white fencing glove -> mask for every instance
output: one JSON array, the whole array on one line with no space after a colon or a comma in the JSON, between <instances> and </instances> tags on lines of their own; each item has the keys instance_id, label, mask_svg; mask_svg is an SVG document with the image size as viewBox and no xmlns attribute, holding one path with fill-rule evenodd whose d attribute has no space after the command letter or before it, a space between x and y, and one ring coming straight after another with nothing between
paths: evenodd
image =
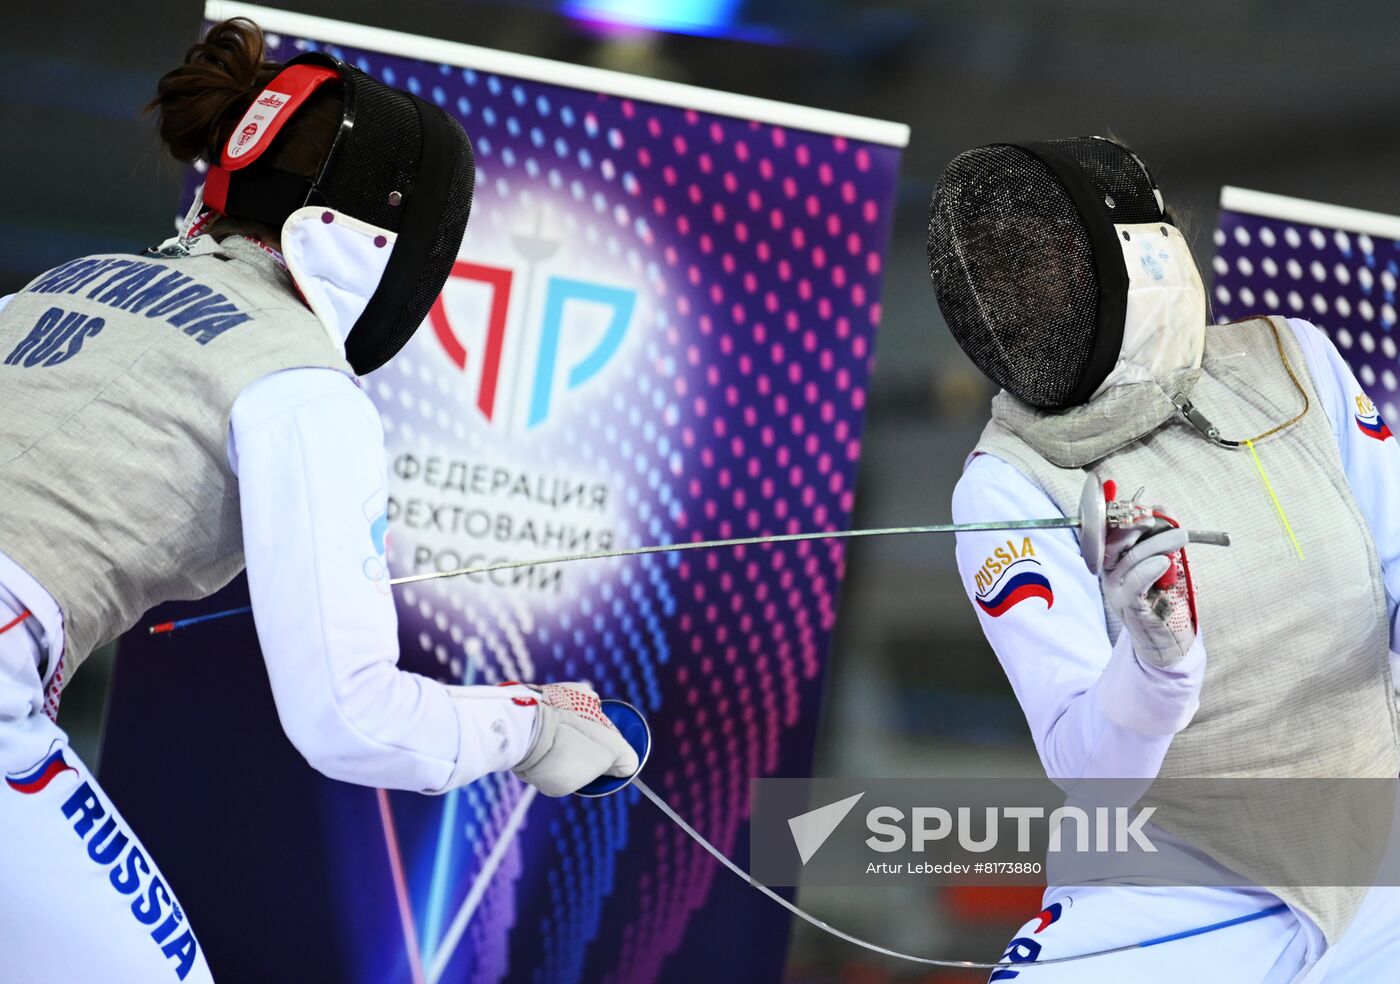
<instances>
[{"instance_id":1,"label":"white fencing glove","mask_svg":"<svg viewBox=\"0 0 1400 984\"><path fill-rule=\"evenodd\" d=\"M537 707L535 730L531 746L525 757L514 769L515 774L547 796L559 797L572 793L603 775L622 778L630 777L641 767L637 754L603 713L599 698L586 684L568 683L530 687L538 695L534 698L513 698L519 703L534 703Z\"/></svg>"},{"instance_id":2,"label":"white fencing glove","mask_svg":"<svg viewBox=\"0 0 1400 984\"><path fill-rule=\"evenodd\" d=\"M1185 657L1196 639L1197 627L1194 587L1185 553L1189 534L1155 508L1151 517L1136 525L1108 530L1104 568L1100 576L1104 598L1124 624L1138 658L1159 667L1170 667Z\"/></svg>"}]
</instances>

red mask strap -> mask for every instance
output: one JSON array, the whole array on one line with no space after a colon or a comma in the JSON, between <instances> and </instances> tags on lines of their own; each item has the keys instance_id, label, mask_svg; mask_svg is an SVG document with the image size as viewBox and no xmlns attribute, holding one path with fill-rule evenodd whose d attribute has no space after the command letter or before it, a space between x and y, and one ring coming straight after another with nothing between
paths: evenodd
<instances>
[{"instance_id":1,"label":"red mask strap","mask_svg":"<svg viewBox=\"0 0 1400 984\"><path fill-rule=\"evenodd\" d=\"M210 167L205 186L204 201L219 212L226 212L229 181L232 172L245 168L256 161L273 142L284 125L320 86L340 77L335 69L320 65L301 64L291 66L278 74L252 103L233 131L217 165Z\"/></svg>"}]
</instances>

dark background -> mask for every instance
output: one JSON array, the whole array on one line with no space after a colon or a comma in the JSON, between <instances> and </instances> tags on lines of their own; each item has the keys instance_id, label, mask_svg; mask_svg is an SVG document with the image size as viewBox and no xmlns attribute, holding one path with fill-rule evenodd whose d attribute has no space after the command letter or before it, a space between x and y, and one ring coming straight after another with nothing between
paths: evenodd
<instances>
[{"instance_id":1,"label":"dark background","mask_svg":"<svg viewBox=\"0 0 1400 984\"><path fill-rule=\"evenodd\" d=\"M952 485L984 419L990 390L946 336L927 281L923 247L926 205L940 168L961 149L989 141L1113 132L1150 163L1168 199L1187 212L1199 260L1208 268L1219 187L1232 184L1400 215L1400 65L1395 50L1400 11L1393 1L1179 0L1169 5L1127 5L1111 0L702 0L574 0L673 21L660 29L604 27L560 2L470 2L466 0L282 0L277 7L912 124L886 286L857 509L858 523L883 526L945 521ZM202 9L198 1L12 3L0 41L0 294L14 290L39 271L78 254L141 248L170 235L180 176L138 110L199 31ZM853 545L816 774L853 776L1032 775L1039 771L1024 723L958 582L951 541L896 537ZM910 889L908 894L808 891L803 902L843 928L915 952L966 957L993 951L1035 907L1026 895L949 894ZM974 980L865 961L855 950L798 926L792 962L792 980ZM62 720L92 762L109 660L95 660L68 689Z\"/></svg>"}]
</instances>

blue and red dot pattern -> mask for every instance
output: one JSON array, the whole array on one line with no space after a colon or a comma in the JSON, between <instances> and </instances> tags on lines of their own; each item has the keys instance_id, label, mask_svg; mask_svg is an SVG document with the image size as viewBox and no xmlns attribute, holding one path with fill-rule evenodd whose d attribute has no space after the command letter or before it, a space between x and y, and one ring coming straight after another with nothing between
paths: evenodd
<instances>
[{"instance_id":1,"label":"blue and red dot pattern","mask_svg":"<svg viewBox=\"0 0 1400 984\"><path fill-rule=\"evenodd\" d=\"M1333 341L1379 409L1378 415L1358 414L1357 427L1365 416L1376 437L1388 429L1382 420L1394 420L1400 403L1400 366L1397 362L1397 282L1400 278L1400 241L1299 222L1223 210L1215 237L1213 312L1220 323L1259 314L1275 314L1308 320L1323 330Z\"/></svg>"},{"instance_id":2,"label":"blue and red dot pattern","mask_svg":"<svg viewBox=\"0 0 1400 984\"><path fill-rule=\"evenodd\" d=\"M587 474L607 486L618 546L842 528L850 519L899 152L894 148L379 54L327 48L387 83L405 88L455 114L472 138L478 165L476 200L462 255L478 263L503 263L525 216L547 214L552 263L567 265L572 278L633 284L639 298L634 322L616 358L592 386L566 394L556 417L524 433L503 434L479 413L476 395L427 329L367 385L385 418L390 455L433 455ZM649 717L655 741L646 780L722 849L732 854L745 842L750 778L807 774L845 555L839 542L784 545L570 566L556 594L445 580L398 592L405 666L452 682L587 680L603 695L632 702ZM721 952L688 928L712 901L717 865L630 789L603 800L536 801L457 946L444 980L703 981L740 966L782 972L788 918L755 893L724 904L729 938ZM463 791L453 806L409 795L393 799L426 964L522 792L513 778L495 776ZM397 574L411 570L413 532L391 528L388 561ZM313 45L278 38L280 59Z\"/></svg>"}]
</instances>

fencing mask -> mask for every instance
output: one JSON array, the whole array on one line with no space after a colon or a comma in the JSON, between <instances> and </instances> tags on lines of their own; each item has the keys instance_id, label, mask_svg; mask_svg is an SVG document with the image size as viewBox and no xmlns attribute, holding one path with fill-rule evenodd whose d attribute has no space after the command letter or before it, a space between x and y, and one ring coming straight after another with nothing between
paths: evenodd
<instances>
[{"instance_id":1,"label":"fencing mask","mask_svg":"<svg viewBox=\"0 0 1400 984\"><path fill-rule=\"evenodd\" d=\"M203 191L204 203L222 214L256 221L281 230L281 242L290 272L314 313L331 333L358 375L377 369L401 349L428 314L449 275L468 221L474 185L474 160L469 140L457 122L441 110L406 92L383 85L344 62L319 52L293 58L255 100L234 129L217 165L210 166ZM285 125L320 87L338 84L343 94L343 114L337 134L318 176L312 179L274 167L263 157Z\"/></svg>"},{"instance_id":2,"label":"fencing mask","mask_svg":"<svg viewBox=\"0 0 1400 984\"><path fill-rule=\"evenodd\" d=\"M1203 284L1184 237L1164 211L1162 197L1145 165L1128 148L1102 137L1080 137L1036 143L987 145L958 155L945 170L932 201L927 247L931 276L941 310L958 345L988 377L1027 405L1057 411L1087 402L1109 385L1158 378L1176 369L1200 365L1207 313Z\"/></svg>"}]
</instances>

